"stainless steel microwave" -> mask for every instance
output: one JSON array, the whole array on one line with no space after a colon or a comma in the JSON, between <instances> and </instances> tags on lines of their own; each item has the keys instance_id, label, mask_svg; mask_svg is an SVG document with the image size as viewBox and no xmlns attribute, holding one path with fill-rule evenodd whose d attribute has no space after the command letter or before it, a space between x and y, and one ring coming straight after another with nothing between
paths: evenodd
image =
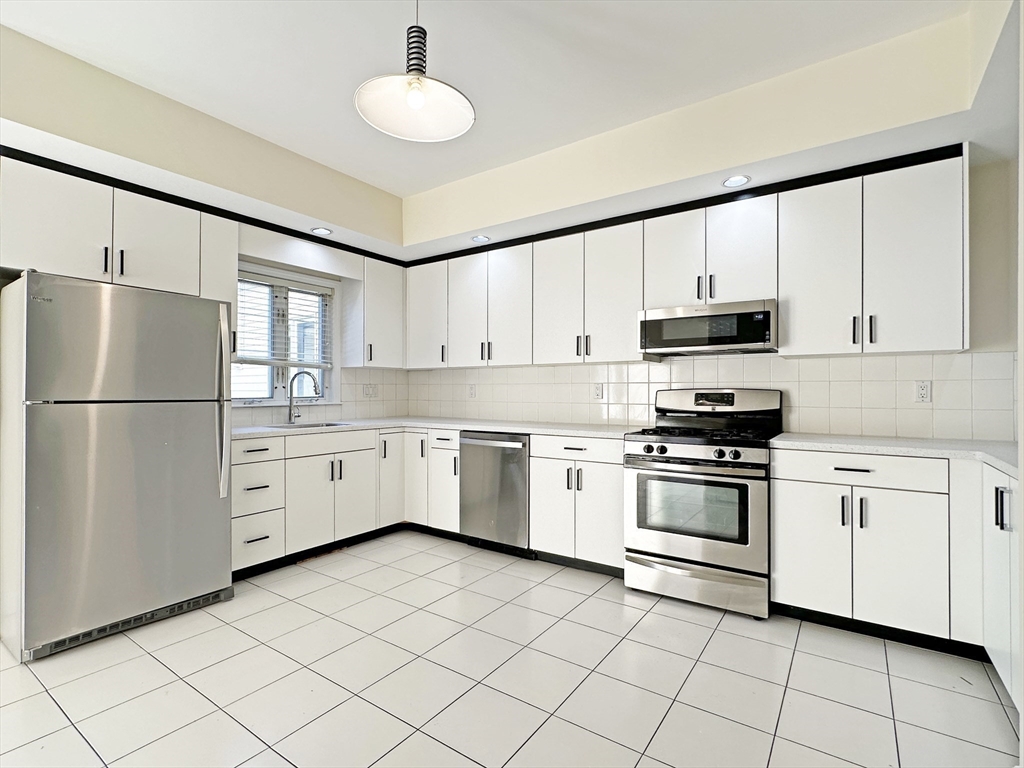
<instances>
[{"instance_id":1,"label":"stainless steel microwave","mask_svg":"<svg viewBox=\"0 0 1024 768\"><path fill-rule=\"evenodd\" d=\"M659 361L665 357L706 354L720 354L732 352L777 352L777 303L774 298L756 301L725 303L640 311L639 316L639 350L646 360Z\"/></svg>"}]
</instances>

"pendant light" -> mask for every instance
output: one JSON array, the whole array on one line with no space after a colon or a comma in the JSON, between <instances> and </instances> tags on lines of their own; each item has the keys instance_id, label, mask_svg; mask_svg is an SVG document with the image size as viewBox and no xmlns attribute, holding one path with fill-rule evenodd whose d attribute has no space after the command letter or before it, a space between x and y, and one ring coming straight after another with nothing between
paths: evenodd
<instances>
[{"instance_id":1,"label":"pendant light","mask_svg":"<svg viewBox=\"0 0 1024 768\"><path fill-rule=\"evenodd\" d=\"M426 76L426 30L418 24L418 0L416 6L416 24L407 28L407 63L406 74L385 75L366 80L356 91L354 97L355 108L365 121L381 132L400 139L419 142L439 142L454 139L466 133L475 122L475 111L467 97L455 88L441 81Z\"/></svg>"}]
</instances>

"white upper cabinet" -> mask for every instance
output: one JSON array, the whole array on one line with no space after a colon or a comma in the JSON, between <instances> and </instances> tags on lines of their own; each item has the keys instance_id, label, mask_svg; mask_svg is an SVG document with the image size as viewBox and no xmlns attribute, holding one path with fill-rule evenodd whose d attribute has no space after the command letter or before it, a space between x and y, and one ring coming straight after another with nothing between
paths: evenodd
<instances>
[{"instance_id":1,"label":"white upper cabinet","mask_svg":"<svg viewBox=\"0 0 1024 768\"><path fill-rule=\"evenodd\" d=\"M533 340L533 363L540 364L584 362L584 234L576 234L534 243ZM635 315L631 323L637 324Z\"/></svg>"},{"instance_id":2,"label":"white upper cabinet","mask_svg":"<svg viewBox=\"0 0 1024 768\"><path fill-rule=\"evenodd\" d=\"M448 367L486 366L488 274L488 253L480 253L448 260Z\"/></svg>"},{"instance_id":3,"label":"white upper cabinet","mask_svg":"<svg viewBox=\"0 0 1024 768\"><path fill-rule=\"evenodd\" d=\"M586 362L612 362L640 360L638 312L643 308L643 222L638 221L585 233L584 322L585 335L584 350Z\"/></svg>"},{"instance_id":4,"label":"white upper cabinet","mask_svg":"<svg viewBox=\"0 0 1024 768\"><path fill-rule=\"evenodd\" d=\"M779 195L778 282L780 353L784 355L836 355L860 352L863 335L861 316L862 281L861 266L862 179L860 177L786 192Z\"/></svg>"},{"instance_id":5,"label":"white upper cabinet","mask_svg":"<svg viewBox=\"0 0 1024 768\"><path fill-rule=\"evenodd\" d=\"M237 222L201 212L200 217L200 296L231 304L231 329L237 328L237 287L239 227Z\"/></svg>"},{"instance_id":6,"label":"white upper cabinet","mask_svg":"<svg viewBox=\"0 0 1024 768\"><path fill-rule=\"evenodd\" d=\"M112 266L114 283L186 294L200 295L200 212L119 189L114 189L113 261Z\"/></svg>"},{"instance_id":7,"label":"white upper cabinet","mask_svg":"<svg viewBox=\"0 0 1024 768\"><path fill-rule=\"evenodd\" d=\"M404 363L405 293L405 268L367 257L364 261L364 338L363 361L366 366L390 368L402 368Z\"/></svg>"},{"instance_id":8,"label":"white upper cabinet","mask_svg":"<svg viewBox=\"0 0 1024 768\"><path fill-rule=\"evenodd\" d=\"M487 254L487 324L488 340L487 356L489 365L526 365L532 363L533 327L532 309L533 295L533 244L525 244L508 248L492 251Z\"/></svg>"},{"instance_id":9,"label":"white upper cabinet","mask_svg":"<svg viewBox=\"0 0 1024 768\"><path fill-rule=\"evenodd\" d=\"M113 192L112 187L2 157L0 168L0 267L22 270L31 268L41 272L106 282L110 281Z\"/></svg>"},{"instance_id":10,"label":"white upper cabinet","mask_svg":"<svg viewBox=\"0 0 1024 768\"><path fill-rule=\"evenodd\" d=\"M865 176L864 186L863 254L865 335L864 352L885 353L960 350L966 348L965 315L966 299L965 282L963 158L956 158Z\"/></svg>"},{"instance_id":11,"label":"white upper cabinet","mask_svg":"<svg viewBox=\"0 0 1024 768\"><path fill-rule=\"evenodd\" d=\"M706 212L707 241L706 252L707 288L707 303L719 303L767 299L777 297L778 195L766 195L711 207Z\"/></svg>"},{"instance_id":12,"label":"white upper cabinet","mask_svg":"<svg viewBox=\"0 0 1024 768\"><path fill-rule=\"evenodd\" d=\"M687 306L705 303L706 298L705 269L705 209L699 209L643 221L644 242L643 249L644 309L654 309Z\"/></svg>"},{"instance_id":13,"label":"white upper cabinet","mask_svg":"<svg viewBox=\"0 0 1024 768\"><path fill-rule=\"evenodd\" d=\"M440 261L406 269L407 291L407 367L411 369L444 367L447 363L448 261Z\"/></svg>"}]
</instances>

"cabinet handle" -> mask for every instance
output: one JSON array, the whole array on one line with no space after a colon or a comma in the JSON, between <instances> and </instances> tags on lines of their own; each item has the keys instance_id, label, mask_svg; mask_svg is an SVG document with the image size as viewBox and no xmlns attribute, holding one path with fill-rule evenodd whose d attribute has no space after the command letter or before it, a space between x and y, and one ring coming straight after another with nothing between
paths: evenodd
<instances>
[{"instance_id":1,"label":"cabinet handle","mask_svg":"<svg viewBox=\"0 0 1024 768\"><path fill-rule=\"evenodd\" d=\"M859 527L862 529L866 527L865 519L866 509L866 497L862 496L859 500Z\"/></svg>"},{"instance_id":2,"label":"cabinet handle","mask_svg":"<svg viewBox=\"0 0 1024 768\"><path fill-rule=\"evenodd\" d=\"M386 459L387 457L387 443L386 439L382 441L382 459Z\"/></svg>"},{"instance_id":3,"label":"cabinet handle","mask_svg":"<svg viewBox=\"0 0 1024 768\"><path fill-rule=\"evenodd\" d=\"M443 343L441 346L441 362L444 363L445 361L445 346Z\"/></svg>"},{"instance_id":4,"label":"cabinet handle","mask_svg":"<svg viewBox=\"0 0 1024 768\"><path fill-rule=\"evenodd\" d=\"M372 343L368 344L368 361L372 361L373 359L372 344Z\"/></svg>"},{"instance_id":5,"label":"cabinet handle","mask_svg":"<svg viewBox=\"0 0 1024 768\"><path fill-rule=\"evenodd\" d=\"M421 458L425 458L425 439L421 439L420 444L421 442Z\"/></svg>"},{"instance_id":6,"label":"cabinet handle","mask_svg":"<svg viewBox=\"0 0 1024 768\"><path fill-rule=\"evenodd\" d=\"M481 346L480 359L485 361L486 357L485 358L486 350L486 342L481 341Z\"/></svg>"},{"instance_id":7,"label":"cabinet handle","mask_svg":"<svg viewBox=\"0 0 1024 768\"><path fill-rule=\"evenodd\" d=\"M852 344L858 344L858 317L853 315L852 320Z\"/></svg>"},{"instance_id":8,"label":"cabinet handle","mask_svg":"<svg viewBox=\"0 0 1024 768\"><path fill-rule=\"evenodd\" d=\"M576 355L581 357L582 353L582 336L577 335L576 340Z\"/></svg>"},{"instance_id":9,"label":"cabinet handle","mask_svg":"<svg viewBox=\"0 0 1024 768\"><path fill-rule=\"evenodd\" d=\"M487 344L487 360L491 360L492 358L492 342L488 341Z\"/></svg>"},{"instance_id":10,"label":"cabinet handle","mask_svg":"<svg viewBox=\"0 0 1024 768\"><path fill-rule=\"evenodd\" d=\"M851 472L860 473L870 473L874 471L871 469L858 468L836 467L832 467L833 471Z\"/></svg>"},{"instance_id":11,"label":"cabinet handle","mask_svg":"<svg viewBox=\"0 0 1024 768\"><path fill-rule=\"evenodd\" d=\"M1006 499L1009 494L1009 489L1004 487L995 487L995 524L1000 530L1008 532L1013 529L1007 524L1006 505Z\"/></svg>"},{"instance_id":12,"label":"cabinet handle","mask_svg":"<svg viewBox=\"0 0 1024 768\"><path fill-rule=\"evenodd\" d=\"M563 446L563 449L569 451L585 451L586 449L585 447L565 446Z\"/></svg>"},{"instance_id":13,"label":"cabinet handle","mask_svg":"<svg viewBox=\"0 0 1024 768\"><path fill-rule=\"evenodd\" d=\"M846 510L846 506L847 500L845 495L841 495L841 526L844 527L847 525Z\"/></svg>"},{"instance_id":14,"label":"cabinet handle","mask_svg":"<svg viewBox=\"0 0 1024 768\"><path fill-rule=\"evenodd\" d=\"M702 275L697 275L696 279L697 283L696 298L701 301L702 297Z\"/></svg>"},{"instance_id":15,"label":"cabinet handle","mask_svg":"<svg viewBox=\"0 0 1024 768\"><path fill-rule=\"evenodd\" d=\"M572 477L573 473L573 469L571 466L567 468L567 489L571 491L573 488L573 482Z\"/></svg>"},{"instance_id":16,"label":"cabinet handle","mask_svg":"<svg viewBox=\"0 0 1024 768\"><path fill-rule=\"evenodd\" d=\"M269 539L271 537L268 535L264 535L250 539L244 540L243 543L247 545L253 543L259 542L260 541Z\"/></svg>"},{"instance_id":17,"label":"cabinet handle","mask_svg":"<svg viewBox=\"0 0 1024 768\"><path fill-rule=\"evenodd\" d=\"M454 456L456 457L453 457L453 471L455 476L458 476L458 456Z\"/></svg>"},{"instance_id":18,"label":"cabinet handle","mask_svg":"<svg viewBox=\"0 0 1024 768\"><path fill-rule=\"evenodd\" d=\"M335 481L334 463L333 459L329 462L330 466L330 481L333 482Z\"/></svg>"},{"instance_id":19,"label":"cabinet handle","mask_svg":"<svg viewBox=\"0 0 1024 768\"><path fill-rule=\"evenodd\" d=\"M251 453L268 452L270 448L266 447L262 447L264 448L243 449L243 453L247 454Z\"/></svg>"},{"instance_id":20,"label":"cabinet handle","mask_svg":"<svg viewBox=\"0 0 1024 768\"><path fill-rule=\"evenodd\" d=\"M869 343L876 343L875 322L875 315L869 315L868 320L868 329Z\"/></svg>"},{"instance_id":21,"label":"cabinet handle","mask_svg":"<svg viewBox=\"0 0 1024 768\"><path fill-rule=\"evenodd\" d=\"M343 460L339 459L338 462L338 479L339 481L343 480Z\"/></svg>"},{"instance_id":22,"label":"cabinet handle","mask_svg":"<svg viewBox=\"0 0 1024 768\"><path fill-rule=\"evenodd\" d=\"M263 485L256 486L250 487L246 487L242 490L246 492L253 491L262 490L270 488L270 484L265 484Z\"/></svg>"},{"instance_id":23,"label":"cabinet handle","mask_svg":"<svg viewBox=\"0 0 1024 768\"><path fill-rule=\"evenodd\" d=\"M125 274L125 253L124 249L120 249L119 254L119 275L122 276Z\"/></svg>"},{"instance_id":24,"label":"cabinet handle","mask_svg":"<svg viewBox=\"0 0 1024 768\"><path fill-rule=\"evenodd\" d=\"M715 297L715 278L714 274L709 274L708 279L709 294L709 298L714 299Z\"/></svg>"},{"instance_id":25,"label":"cabinet handle","mask_svg":"<svg viewBox=\"0 0 1024 768\"><path fill-rule=\"evenodd\" d=\"M585 339L585 355L590 357L591 353L591 336L586 334Z\"/></svg>"},{"instance_id":26,"label":"cabinet handle","mask_svg":"<svg viewBox=\"0 0 1024 768\"><path fill-rule=\"evenodd\" d=\"M232 354L236 354L237 350L237 331L232 331L230 336L231 340L231 346L230 350Z\"/></svg>"},{"instance_id":27,"label":"cabinet handle","mask_svg":"<svg viewBox=\"0 0 1024 768\"><path fill-rule=\"evenodd\" d=\"M109 270L109 247L104 245L103 250L103 274L107 274Z\"/></svg>"},{"instance_id":28,"label":"cabinet handle","mask_svg":"<svg viewBox=\"0 0 1024 768\"><path fill-rule=\"evenodd\" d=\"M577 491L582 491L582 468L578 468L576 471Z\"/></svg>"}]
</instances>

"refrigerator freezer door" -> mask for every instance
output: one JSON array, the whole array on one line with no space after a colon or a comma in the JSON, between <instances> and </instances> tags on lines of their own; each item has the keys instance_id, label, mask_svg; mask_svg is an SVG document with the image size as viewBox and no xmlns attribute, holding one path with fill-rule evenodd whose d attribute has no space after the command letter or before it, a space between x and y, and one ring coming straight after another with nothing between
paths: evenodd
<instances>
[{"instance_id":1,"label":"refrigerator freezer door","mask_svg":"<svg viewBox=\"0 0 1024 768\"><path fill-rule=\"evenodd\" d=\"M207 299L35 273L27 275L26 400L52 402L93 401L215 400L223 395L221 347L225 344L220 322L220 303Z\"/></svg>"},{"instance_id":2,"label":"refrigerator freezer door","mask_svg":"<svg viewBox=\"0 0 1024 768\"><path fill-rule=\"evenodd\" d=\"M26 406L25 585L25 645L27 649L230 586L230 505L219 493L222 406L214 401L189 403L103 404L51 404Z\"/></svg>"}]
</instances>

